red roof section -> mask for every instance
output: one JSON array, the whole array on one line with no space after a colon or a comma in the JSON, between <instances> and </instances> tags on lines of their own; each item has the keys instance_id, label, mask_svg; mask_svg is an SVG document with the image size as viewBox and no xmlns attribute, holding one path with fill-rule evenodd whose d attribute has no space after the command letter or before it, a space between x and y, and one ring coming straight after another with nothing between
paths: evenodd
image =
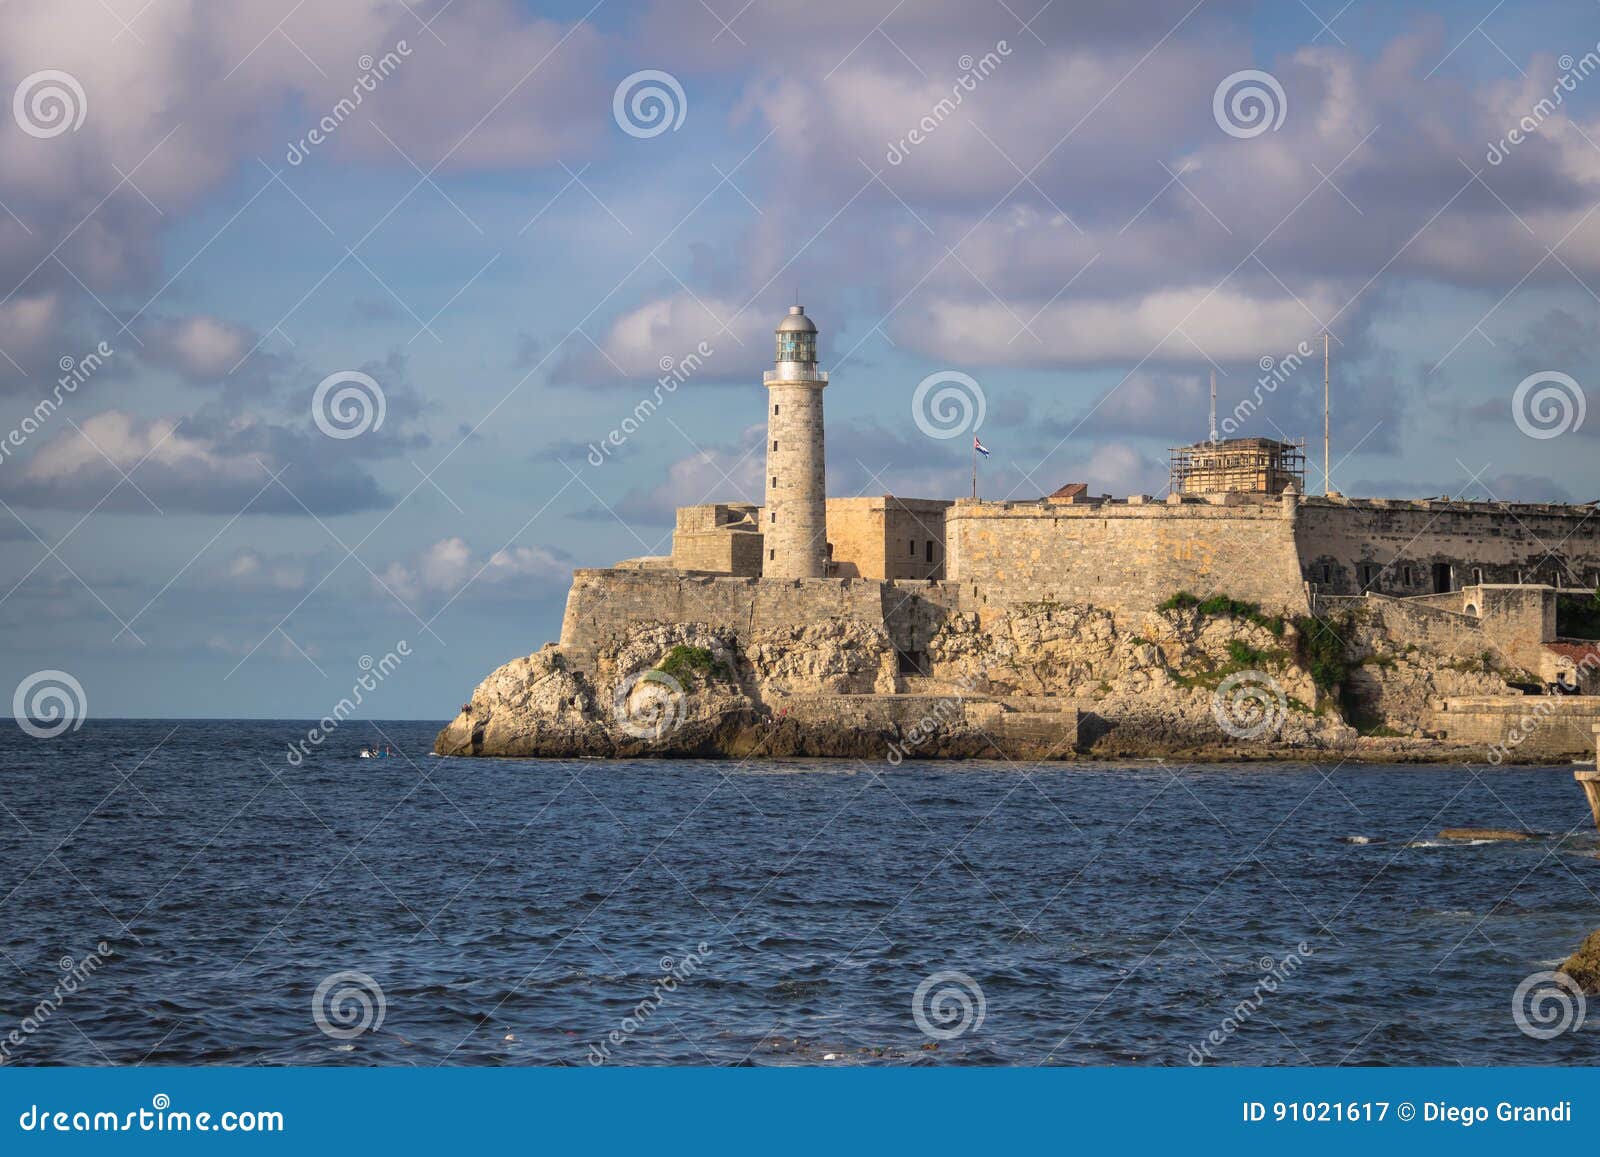
<instances>
[{"instance_id":1,"label":"red roof section","mask_svg":"<svg viewBox=\"0 0 1600 1157\"><path fill-rule=\"evenodd\" d=\"M1567 640L1544 643L1546 648L1557 654L1568 658L1576 664L1582 665L1586 663L1591 666L1600 665L1600 641L1587 641Z\"/></svg>"}]
</instances>

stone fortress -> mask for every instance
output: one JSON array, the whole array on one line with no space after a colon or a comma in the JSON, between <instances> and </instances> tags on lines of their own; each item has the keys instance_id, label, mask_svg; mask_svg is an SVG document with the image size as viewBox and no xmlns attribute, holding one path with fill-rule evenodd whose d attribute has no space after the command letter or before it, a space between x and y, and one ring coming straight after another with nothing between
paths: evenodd
<instances>
[{"instance_id":1,"label":"stone fortress","mask_svg":"<svg viewBox=\"0 0 1600 1157\"><path fill-rule=\"evenodd\" d=\"M1304 453L1298 444L1265 438L1216 439L1175 449L1166 497L1092 495L1084 482L1029 500L827 497L823 398L829 376L817 366L817 327L797 304L777 326L775 368L766 373L765 504L726 502L678 508L671 554L575 572L558 643L495 672L438 740L442 754L881 754L886 745L925 755L1049 758L1126 753L1244 755L1286 746L1370 750L1373 758L1442 758L1475 746L1522 760L1590 752L1600 714L1600 631L1600 519L1586 506L1305 494ZM1238 727L1217 698L1246 675L1266 690L1248 695ZM1539 696L1537 726L1526 727L1530 696Z\"/></svg>"}]
</instances>

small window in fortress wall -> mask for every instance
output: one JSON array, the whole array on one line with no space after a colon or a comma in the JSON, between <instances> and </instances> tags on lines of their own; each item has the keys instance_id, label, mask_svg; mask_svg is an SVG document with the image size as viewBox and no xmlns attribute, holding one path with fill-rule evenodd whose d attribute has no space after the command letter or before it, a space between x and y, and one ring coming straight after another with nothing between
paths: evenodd
<instances>
[{"instance_id":1,"label":"small window in fortress wall","mask_svg":"<svg viewBox=\"0 0 1600 1157\"><path fill-rule=\"evenodd\" d=\"M775 549L769 549L769 561L775 560Z\"/></svg>"},{"instance_id":2,"label":"small window in fortress wall","mask_svg":"<svg viewBox=\"0 0 1600 1157\"><path fill-rule=\"evenodd\" d=\"M776 520L776 511L770 513L770 522L775 524Z\"/></svg>"},{"instance_id":3,"label":"small window in fortress wall","mask_svg":"<svg viewBox=\"0 0 1600 1157\"><path fill-rule=\"evenodd\" d=\"M934 544L933 540L928 540L925 545L925 560L931 564L934 560Z\"/></svg>"},{"instance_id":4,"label":"small window in fortress wall","mask_svg":"<svg viewBox=\"0 0 1600 1157\"><path fill-rule=\"evenodd\" d=\"M773 413L775 416L779 414L779 405L774 403L773 409Z\"/></svg>"},{"instance_id":5,"label":"small window in fortress wall","mask_svg":"<svg viewBox=\"0 0 1600 1157\"><path fill-rule=\"evenodd\" d=\"M1480 568L1474 568L1473 572L1473 580L1475 585L1482 585L1484 581L1484 571Z\"/></svg>"},{"instance_id":6,"label":"small window in fortress wall","mask_svg":"<svg viewBox=\"0 0 1600 1157\"><path fill-rule=\"evenodd\" d=\"M771 447L773 451L778 451L778 441L774 440Z\"/></svg>"},{"instance_id":7,"label":"small window in fortress wall","mask_svg":"<svg viewBox=\"0 0 1600 1157\"><path fill-rule=\"evenodd\" d=\"M909 541L909 557L915 558L916 548L915 540L913 539Z\"/></svg>"}]
</instances>

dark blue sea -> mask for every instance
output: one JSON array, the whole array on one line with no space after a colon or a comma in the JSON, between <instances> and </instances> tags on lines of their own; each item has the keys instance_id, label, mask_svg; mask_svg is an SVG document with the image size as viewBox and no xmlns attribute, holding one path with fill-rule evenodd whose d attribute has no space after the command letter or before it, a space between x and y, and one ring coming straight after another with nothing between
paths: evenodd
<instances>
[{"instance_id":1,"label":"dark blue sea","mask_svg":"<svg viewBox=\"0 0 1600 1157\"><path fill-rule=\"evenodd\" d=\"M1600 921L1600 843L1570 770L1282 765L1216 767L697 761L575 762L442 759L430 755L435 723L348 723L297 767L285 757L306 723L95 721L51 740L0 731L0 1062L16 1064L436 1065L1019 1064L1600 1064L1600 1003L1541 1012L1569 1028L1547 1040L1519 1029L1512 998L1525 977L1555 967ZM1433 838L1442 826L1511 826L1550 834L1526 843L1449 844ZM389 759L356 759L363 742L392 747Z\"/></svg>"}]
</instances>

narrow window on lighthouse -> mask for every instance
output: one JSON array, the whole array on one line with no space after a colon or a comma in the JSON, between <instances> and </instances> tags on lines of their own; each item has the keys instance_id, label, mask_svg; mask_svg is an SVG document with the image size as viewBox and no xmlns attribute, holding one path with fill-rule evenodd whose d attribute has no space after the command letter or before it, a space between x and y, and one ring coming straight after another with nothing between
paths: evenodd
<instances>
[{"instance_id":1,"label":"narrow window on lighthouse","mask_svg":"<svg viewBox=\"0 0 1600 1157\"><path fill-rule=\"evenodd\" d=\"M772 450L777 452L778 448L778 443L776 439L772 443Z\"/></svg>"},{"instance_id":2,"label":"narrow window on lighthouse","mask_svg":"<svg viewBox=\"0 0 1600 1157\"><path fill-rule=\"evenodd\" d=\"M778 416L779 412L779 405L774 403L773 410L773 414Z\"/></svg>"}]
</instances>

